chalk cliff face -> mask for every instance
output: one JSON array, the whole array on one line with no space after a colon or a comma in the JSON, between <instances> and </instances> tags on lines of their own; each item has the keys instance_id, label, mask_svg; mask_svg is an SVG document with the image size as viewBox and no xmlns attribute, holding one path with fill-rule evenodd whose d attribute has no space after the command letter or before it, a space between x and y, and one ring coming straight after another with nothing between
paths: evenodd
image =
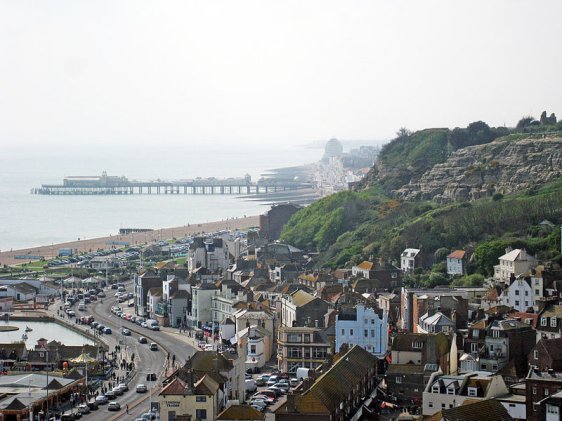
<instances>
[{"instance_id":1,"label":"chalk cliff face","mask_svg":"<svg viewBox=\"0 0 562 421\"><path fill-rule=\"evenodd\" d=\"M432 199L441 203L460 201L468 201L500 193L504 194L531 188L562 177L562 137L548 137L546 138L531 138L520 140L499 139L488 144L468 147L457 150L450 155L446 162L437 164L430 170L422 175L419 180L415 180L393 191L396 197L408 200L421 200Z\"/></svg>"}]
</instances>

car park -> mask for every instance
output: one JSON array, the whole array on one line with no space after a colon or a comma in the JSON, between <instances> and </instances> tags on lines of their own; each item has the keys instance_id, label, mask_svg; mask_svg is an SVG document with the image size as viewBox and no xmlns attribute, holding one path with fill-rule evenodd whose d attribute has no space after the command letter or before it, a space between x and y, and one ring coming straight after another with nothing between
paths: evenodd
<instances>
[{"instance_id":1,"label":"car park","mask_svg":"<svg viewBox=\"0 0 562 421\"><path fill-rule=\"evenodd\" d=\"M109 411L119 411L121 408L119 403L115 401L113 401L109 403L108 408Z\"/></svg>"},{"instance_id":2,"label":"car park","mask_svg":"<svg viewBox=\"0 0 562 421\"><path fill-rule=\"evenodd\" d=\"M276 383L271 387L277 387L275 388L281 389L281 390L285 395L289 390L290 388L289 383L284 383L278 382L280 383Z\"/></svg>"},{"instance_id":3,"label":"car park","mask_svg":"<svg viewBox=\"0 0 562 421\"><path fill-rule=\"evenodd\" d=\"M267 382L268 379L269 381L269 377L264 375L263 375L256 378L255 383L258 386L265 386Z\"/></svg>"}]
</instances>

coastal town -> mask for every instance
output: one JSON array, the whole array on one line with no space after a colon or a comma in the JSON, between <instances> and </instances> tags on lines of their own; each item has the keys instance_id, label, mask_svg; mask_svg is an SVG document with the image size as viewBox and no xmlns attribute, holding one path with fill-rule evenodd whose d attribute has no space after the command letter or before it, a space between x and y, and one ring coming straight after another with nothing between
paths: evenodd
<instances>
[{"instance_id":1,"label":"coastal town","mask_svg":"<svg viewBox=\"0 0 562 421\"><path fill-rule=\"evenodd\" d=\"M441 263L448 277L465 277L471 256L465 249L430 255L417 248L406 248L390 262L374 257L346 268L315 269L315 254L278 241L282 228L300 206L276 205L259 218L259 228L220 231L155 242L141 246L81 253L60 249L61 257L51 260L42 276L4 276L0 282L0 310L6 322L3 330L19 322L21 340L0 343L2 369L0 411L4 420L45 419L106 419L108 410L133 419L237 420L290 419L382 420L441 419L445 416L475 411L490 414L490 419L541 419L562 407L560 271L522 249L506 249L494 266L494 274L481 286L437 286L429 288L409 287L408 278ZM83 335L84 344L66 345L62 337L27 339L43 323L54 323ZM557 228L545 220L538 227L548 233Z\"/></svg>"}]
</instances>

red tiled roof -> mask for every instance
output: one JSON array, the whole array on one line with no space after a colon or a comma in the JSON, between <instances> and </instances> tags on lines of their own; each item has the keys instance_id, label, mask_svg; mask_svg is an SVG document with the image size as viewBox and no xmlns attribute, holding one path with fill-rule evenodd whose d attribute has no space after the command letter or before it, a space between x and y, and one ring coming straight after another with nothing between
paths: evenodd
<instances>
[{"instance_id":1,"label":"red tiled roof","mask_svg":"<svg viewBox=\"0 0 562 421\"><path fill-rule=\"evenodd\" d=\"M463 250L455 250L455 251L448 255L447 257L453 259L463 259L465 256L466 252Z\"/></svg>"}]
</instances>

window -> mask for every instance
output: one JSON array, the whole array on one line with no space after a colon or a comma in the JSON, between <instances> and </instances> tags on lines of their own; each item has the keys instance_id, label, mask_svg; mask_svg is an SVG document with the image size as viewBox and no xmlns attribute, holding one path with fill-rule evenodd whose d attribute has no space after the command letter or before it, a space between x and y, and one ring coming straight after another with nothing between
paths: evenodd
<instances>
[{"instance_id":1,"label":"window","mask_svg":"<svg viewBox=\"0 0 562 421\"><path fill-rule=\"evenodd\" d=\"M428 402L428 406L429 408L433 408L433 402Z\"/></svg>"},{"instance_id":2,"label":"window","mask_svg":"<svg viewBox=\"0 0 562 421\"><path fill-rule=\"evenodd\" d=\"M539 357L539 353L538 350L534 350L533 353L533 357L536 361Z\"/></svg>"},{"instance_id":3,"label":"window","mask_svg":"<svg viewBox=\"0 0 562 421\"><path fill-rule=\"evenodd\" d=\"M442 409L445 409L446 408L446 404L444 403L441 404Z\"/></svg>"},{"instance_id":4,"label":"window","mask_svg":"<svg viewBox=\"0 0 562 421\"><path fill-rule=\"evenodd\" d=\"M416 341L412 343L412 348L415 349L420 349L422 348L422 344L423 343L419 342Z\"/></svg>"},{"instance_id":5,"label":"window","mask_svg":"<svg viewBox=\"0 0 562 421\"><path fill-rule=\"evenodd\" d=\"M450 395L455 395L455 391L454 387L448 387L447 390L447 394Z\"/></svg>"},{"instance_id":6,"label":"window","mask_svg":"<svg viewBox=\"0 0 562 421\"><path fill-rule=\"evenodd\" d=\"M433 385L432 388L432 393L440 393L440 389L439 385Z\"/></svg>"},{"instance_id":7,"label":"window","mask_svg":"<svg viewBox=\"0 0 562 421\"><path fill-rule=\"evenodd\" d=\"M515 306L519 306L520 303L519 300L516 300L515 302Z\"/></svg>"},{"instance_id":8,"label":"window","mask_svg":"<svg viewBox=\"0 0 562 421\"><path fill-rule=\"evenodd\" d=\"M301 348L299 347L289 347L288 350L288 358L301 358Z\"/></svg>"},{"instance_id":9,"label":"window","mask_svg":"<svg viewBox=\"0 0 562 421\"><path fill-rule=\"evenodd\" d=\"M206 409L196 409L196 418L199 419L203 420L207 419L207 413Z\"/></svg>"},{"instance_id":10,"label":"window","mask_svg":"<svg viewBox=\"0 0 562 421\"><path fill-rule=\"evenodd\" d=\"M371 337L374 337L375 336L375 332L374 329L371 329Z\"/></svg>"},{"instance_id":11,"label":"window","mask_svg":"<svg viewBox=\"0 0 562 421\"><path fill-rule=\"evenodd\" d=\"M529 307L529 302L527 301L525 301L525 307Z\"/></svg>"},{"instance_id":12,"label":"window","mask_svg":"<svg viewBox=\"0 0 562 421\"><path fill-rule=\"evenodd\" d=\"M527 290L526 292L525 290L525 296L528 296L529 295Z\"/></svg>"},{"instance_id":13,"label":"window","mask_svg":"<svg viewBox=\"0 0 562 421\"><path fill-rule=\"evenodd\" d=\"M475 387L469 387L468 390L468 396L476 397L477 395L477 388Z\"/></svg>"},{"instance_id":14,"label":"window","mask_svg":"<svg viewBox=\"0 0 562 421\"><path fill-rule=\"evenodd\" d=\"M368 319L364 319L364 324L368 324Z\"/></svg>"},{"instance_id":15,"label":"window","mask_svg":"<svg viewBox=\"0 0 562 421\"><path fill-rule=\"evenodd\" d=\"M375 323L375 319L371 319L371 325L374 325Z\"/></svg>"},{"instance_id":16,"label":"window","mask_svg":"<svg viewBox=\"0 0 562 421\"><path fill-rule=\"evenodd\" d=\"M532 394L535 395L537 394L537 388L533 386L532 389Z\"/></svg>"},{"instance_id":17,"label":"window","mask_svg":"<svg viewBox=\"0 0 562 421\"><path fill-rule=\"evenodd\" d=\"M250 352L251 354L255 354L256 352L256 345L251 345L250 348Z\"/></svg>"},{"instance_id":18,"label":"window","mask_svg":"<svg viewBox=\"0 0 562 421\"><path fill-rule=\"evenodd\" d=\"M545 397L548 396L549 396L549 390L550 389L547 388L543 389L543 393Z\"/></svg>"},{"instance_id":19,"label":"window","mask_svg":"<svg viewBox=\"0 0 562 421\"><path fill-rule=\"evenodd\" d=\"M535 291L535 295L538 296L540 295L540 292L537 288Z\"/></svg>"},{"instance_id":20,"label":"window","mask_svg":"<svg viewBox=\"0 0 562 421\"><path fill-rule=\"evenodd\" d=\"M290 333L287 336L287 342L299 343L302 341L301 336L300 334Z\"/></svg>"},{"instance_id":21,"label":"window","mask_svg":"<svg viewBox=\"0 0 562 421\"><path fill-rule=\"evenodd\" d=\"M471 353L477 353L478 351L478 343L471 343Z\"/></svg>"},{"instance_id":22,"label":"window","mask_svg":"<svg viewBox=\"0 0 562 421\"><path fill-rule=\"evenodd\" d=\"M196 396L196 402L206 402L206 396Z\"/></svg>"},{"instance_id":23,"label":"window","mask_svg":"<svg viewBox=\"0 0 562 421\"><path fill-rule=\"evenodd\" d=\"M303 337L304 343L310 343L311 341L311 335L307 334L304 334Z\"/></svg>"},{"instance_id":24,"label":"window","mask_svg":"<svg viewBox=\"0 0 562 421\"><path fill-rule=\"evenodd\" d=\"M545 317L541 317L541 326L547 326L547 318Z\"/></svg>"},{"instance_id":25,"label":"window","mask_svg":"<svg viewBox=\"0 0 562 421\"><path fill-rule=\"evenodd\" d=\"M551 317L550 324L551 327L556 327L557 325L557 321L556 317Z\"/></svg>"},{"instance_id":26,"label":"window","mask_svg":"<svg viewBox=\"0 0 562 421\"><path fill-rule=\"evenodd\" d=\"M520 295L520 291L518 290L516 290L515 293L515 295L519 296Z\"/></svg>"},{"instance_id":27,"label":"window","mask_svg":"<svg viewBox=\"0 0 562 421\"><path fill-rule=\"evenodd\" d=\"M402 377L396 377L396 382L397 384L401 384L402 382Z\"/></svg>"},{"instance_id":28,"label":"window","mask_svg":"<svg viewBox=\"0 0 562 421\"><path fill-rule=\"evenodd\" d=\"M354 332L354 330L352 329L350 329L350 336L353 336Z\"/></svg>"},{"instance_id":29,"label":"window","mask_svg":"<svg viewBox=\"0 0 562 421\"><path fill-rule=\"evenodd\" d=\"M368 337L368 331L366 328L364 331L364 337Z\"/></svg>"},{"instance_id":30,"label":"window","mask_svg":"<svg viewBox=\"0 0 562 421\"><path fill-rule=\"evenodd\" d=\"M500 336L500 331L498 330L493 330L492 333L492 337L497 338L501 337Z\"/></svg>"}]
</instances>

